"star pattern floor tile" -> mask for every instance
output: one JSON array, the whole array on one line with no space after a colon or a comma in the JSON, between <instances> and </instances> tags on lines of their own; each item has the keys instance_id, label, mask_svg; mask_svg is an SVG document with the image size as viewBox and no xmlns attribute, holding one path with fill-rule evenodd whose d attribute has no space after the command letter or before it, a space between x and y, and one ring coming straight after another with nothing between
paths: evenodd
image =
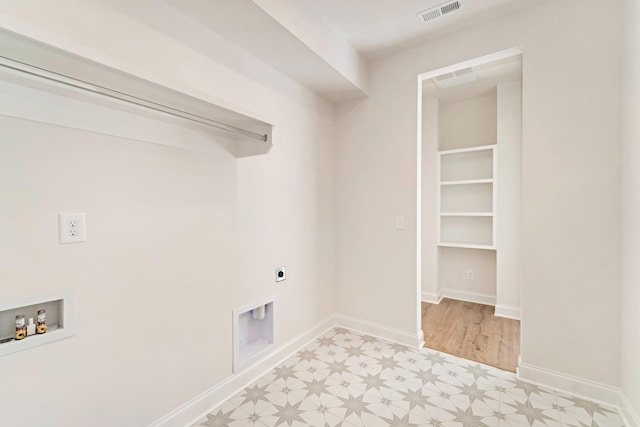
<instances>
[{"instance_id":1,"label":"star pattern floor tile","mask_svg":"<svg viewBox=\"0 0 640 427\"><path fill-rule=\"evenodd\" d=\"M194 426L215 427L234 426L273 427L315 426L320 427L428 427L564 426L571 427L624 427L622 419L614 409L520 381L511 373L425 348L417 350L342 328L334 328L198 421Z\"/></svg>"}]
</instances>

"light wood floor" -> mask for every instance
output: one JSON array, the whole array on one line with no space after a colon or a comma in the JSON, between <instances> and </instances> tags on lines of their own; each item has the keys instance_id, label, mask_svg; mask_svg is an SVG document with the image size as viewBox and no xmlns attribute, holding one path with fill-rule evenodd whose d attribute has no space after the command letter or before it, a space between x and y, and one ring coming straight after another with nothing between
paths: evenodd
<instances>
[{"instance_id":1,"label":"light wood floor","mask_svg":"<svg viewBox=\"0 0 640 427\"><path fill-rule=\"evenodd\" d=\"M422 302L422 327L424 334L426 347L509 371L515 372L520 351L520 321L493 316L495 307L449 299L443 299L439 305Z\"/></svg>"}]
</instances>

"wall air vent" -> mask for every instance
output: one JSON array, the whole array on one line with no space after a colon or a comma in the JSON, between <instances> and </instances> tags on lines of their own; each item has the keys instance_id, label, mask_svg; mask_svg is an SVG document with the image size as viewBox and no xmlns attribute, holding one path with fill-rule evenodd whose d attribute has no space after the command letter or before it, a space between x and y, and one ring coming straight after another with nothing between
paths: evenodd
<instances>
[{"instance_id":1,"label":"wall air vent","mask_svg":"<svg viewBox=\"0 0 640 427\"><path fill-rule=\"evenodd\" d=\"M472 67L463 69L437 76L432 80L438 89L446 89L463 85L469 83L473 82L478 81L479 78L477 73Z\"/></svg>"},{"instance_id":2,"label":"wall air vent","mask_svg":"<svg viewBox=\"0 0 640 427\"><path fill-rule=\"evenodd\" d=\"M425 23L441 17L445 15L449 14L458 10L462 7L462 2L458 0L450 1L431 8L417 13L418 20L422 23Z\"/></svg>"}]
</instances>

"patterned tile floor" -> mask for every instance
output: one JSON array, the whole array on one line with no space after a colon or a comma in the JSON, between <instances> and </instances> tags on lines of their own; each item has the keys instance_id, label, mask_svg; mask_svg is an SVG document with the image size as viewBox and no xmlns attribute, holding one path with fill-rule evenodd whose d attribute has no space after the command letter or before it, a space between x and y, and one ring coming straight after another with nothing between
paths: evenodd
<instances>
[{"instance_id":1,"label":"patterned tile floor","mask_svg":"<svg viewBox=\"0 0 640 427\"><path fill-rule=\"evenodd\" d=\"M427 426L444 427L453 426L476 427L511 426L532 426L623 427L622 419L613 409L519 381L514 374L428 349L417 350L341 328L334 328L204 417L194 426L307 426L330 427L341 426L392 427Z\"/></svg>"}]
</instances>

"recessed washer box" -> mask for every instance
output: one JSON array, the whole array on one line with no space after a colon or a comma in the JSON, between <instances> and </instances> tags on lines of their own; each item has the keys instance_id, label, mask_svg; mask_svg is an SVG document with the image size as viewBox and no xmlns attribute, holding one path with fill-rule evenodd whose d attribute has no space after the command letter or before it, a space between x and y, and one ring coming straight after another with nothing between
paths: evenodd
<instances>
[{"instance_id":1,"label":"recessed washer box","mask_svg":"<svg viewBox=\"0 0 640 427\"><path fill-rule=\"evenodd\" d=\"M233 310L233 328L234 356L233 371L237 372L247 367L273 350L274 346L274 305L275 297L269 297Z\"/></svg>"},{"instance_id":2,"label":"recessed washer box","mask_svg":"<svg viewBox=\"0 0 640 427\"><path fill-rule=\"evenodd\" d=\"M0 343L0 356L24 350L67 338L75 335L75 296L73 290L63 290L43 294L0 300L0 339L15 336L15 316L23 313L26 322L29 318L37 319L37 309L46 309L46 323L48 330L43 334L29 336L21 340L13 340L8 342Z\"/></svg>"}]
</instances>

